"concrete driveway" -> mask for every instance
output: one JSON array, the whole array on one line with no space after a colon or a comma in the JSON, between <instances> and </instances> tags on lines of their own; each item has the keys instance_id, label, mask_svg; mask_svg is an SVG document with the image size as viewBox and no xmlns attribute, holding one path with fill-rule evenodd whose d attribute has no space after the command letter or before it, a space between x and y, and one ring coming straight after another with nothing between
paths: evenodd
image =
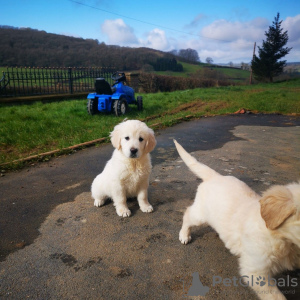
<instances>
[{"instance_id":1,"label":"concrete driveway","mask_svg":"<svg viewBox=\"0 0 300 300\"><path fill-rule=\"evenodd\" d=\"M54 159L49 162L36 165L18 172L8 173L0 179L1 198L0 203L0 251L1 256L0 271L0 299L181 299L185 298L198 299L187 295L193 281L197 276L208 292L200 299L257 299L248 288L236 283L239 278L237 259L230 254L214 230L207 226L194 228L192 232L193 242L183 247L178 239L183 213L188 205L192 203L199 181L179 159L172 140L176 139L199 160L225 175L231 174L241 179L256 191L261 192L273 184L285 184L300 178L300 117L250 114L242 115L211 117L183 123L156 133L158 144L152 155L153 169L150 182L149 199L155 210L150 214L141 213L134 198L128 201L133 215L129 218L119 218L111 202L100 208L94 207L89 190L92 180L102 169L114 149L111 145L89 148L71 155ZM288 299L300 299L300 270L278 275L286 284L281 288ZM296 287L290 285L291 278L298 282Z\"/></svg>"}]
</instances>

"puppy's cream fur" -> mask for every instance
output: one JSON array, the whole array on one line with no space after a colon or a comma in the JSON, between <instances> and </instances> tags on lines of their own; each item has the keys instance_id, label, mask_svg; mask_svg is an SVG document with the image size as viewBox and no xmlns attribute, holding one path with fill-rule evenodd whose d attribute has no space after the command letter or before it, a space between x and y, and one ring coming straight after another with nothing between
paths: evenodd
<instances>
[{"instance_id":1,"label":"puppy's cream fur","mask_svg":"<svg viewBox=\"0 0 300 300\"><path fill-rule=\"evenodd\" d=\"M203 181L198 188L194 203L185 212L182 226L179 236L181 243L186 244L191 240L190 227L207 223L215 229L231 253L239 257L240 275L246 279L255 277L273 278L276 274L285 270L300 268L300 183L294 183L283 186L273 186L260 196L244 183L233 176L223 176L198 161L185 151L181 145L174 141L178 152L185 163L196 176L200 177ZM250 286L256 291L261 299L286 299L277 287L272 284L258 285L254 283L252 287L249 281Z\"/></svg>"},{"instance_id":2,"label":"puppy's cream fur","mask_svg":"<svg viewBox=\"0 0 300 300\"><path fill-rule=\"evenodd\" d=\"M156 142L153 130L147 127L146 123L136 120L129 120L116 125L110 136L112 144L115 148L112 157L107 163L102 173L97 176L94 180L91 187L91 191L95 206L102 206L107 198L111 198L115 206L118 215L124 217L129 217L131 213L126 204L127 198L132 197L137 197L140 208L143 212L152 212L153 208L148 201L148 194L149 178L152 167L149 153L155 148Z\"/></svg>"}]
</instances>

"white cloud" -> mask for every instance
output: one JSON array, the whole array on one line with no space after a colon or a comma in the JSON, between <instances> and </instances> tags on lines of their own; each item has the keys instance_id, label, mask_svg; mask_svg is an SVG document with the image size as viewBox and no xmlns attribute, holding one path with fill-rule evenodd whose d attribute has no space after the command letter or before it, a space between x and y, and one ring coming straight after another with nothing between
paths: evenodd
<instances>
[{"instance_id":1,"label":"white cloud","mask_svg":"<svg viewBox=\"0 0 300 300\"><path fill-rule=\"evenodd\" d=\"M199 55L202 61L208 56L212 57L215 62L225 62L229 61L238 62L251 62L254 43L255 41L261 47L262 41L266 39L265 33L272 24L267 19L261 18L257 18L247 22L232 22L225 20L218 20L203 28L199 34L203 37L209 37L201 39L205 42L205 47L193 48L199 50ZM288 56L284 57L289 61L299 61L300 43L300 15L293 17L289 17L281 23L284 31L288 29L289 40L287 46L293 48Z\"/></svg>"},{"instance_id":2,"label":"white cloud","mask_svg":"<svg viewBox=\"0 0 300 300\"><path fill-rule=\"evenodd\" d=\"M102 33L104 33L108 38L108 43L123 46L132 46L138 43L138 40L134 33L134 29L129 26L121 19L117 19L115 20L105 20L101 27Z\"/></svg>"},{"instance_id":3,"label":"white cloud","mask_svg":"<svg viewBox=\"0 0 300 300\"><path fill-rule=\"evenodd\" d=\"M165 51L169 49L170 45L167 38L165 33L163 30L155 28L155 29L148 33L147 39L146 42L140 41L147 47L159 50L163 50Z\"/></svg>"},{"instance_id":4,"label":"white cloud","mask_svg":"<svg viewBox=\"0 0 300 300\"><path fill-rule=\"evenodd\" d=\"M300 36L300 14L294 17L287 17L282 23L282 27L284 31L288 30L289 42L292 43L297 42L299 46Z\"/></svg>"},{"instance_id":5,"label":"white cloud","mask_svg":"<svg viewBox=\"0 0 300 300\"><path fill-rule=\"evenodd\" d=\"M231 22L223 19L215 21L211 24L207 26L202 29L200 34L201 36L222 41L233 42L240 39L245 40L254 40L262 37L265 31L268 27L269 23L266 19L261 18L257 18L249 22Z\"/></svg>"},{"instance_id":6,"label":"white cloud","mask_svg":"<svg viewBox=\"0 0 300 300\"><path fill-rule=\"evenodd\" d=\"M266 38L265 33L272 23L264 18L257 18L246 22L239 21L233 22L222 19L217 20L206 26L199 32L199 38L188 34L177 36L168 31L156 28L146 33L143 37L137 38L134 30L121 19L111 20L106 20L101 27L103 33L107 35L109 44L116 44L122 46L139 47L143 46L163 51L169 51L175 49L185 49L189 48L197 50L201 61L205 61L206 57L212 57L215 63L226 63L230 61L237 63L242 62L250 62L252 58L254 41L259 47ZM289 40L287 47L293 47L289 55L284 58L290 61L300 61L300 15L286 18L282 23L283 31L288 30ZM192 22L197 22L201 20L202 15L198 15Z\"/></svg>"},{"instance_id":7,"label":"white cloud","mask_svg":"<svg viewBox=\"0 0 300 300\"><path fill-rule=\"evenodd\" d=\"M285 59L291 62L299 62L300 60L300 14L294 17L287 17L282 23L282 27L284 31L288 30L288 34L289 40L287 46L288 47L292 47L292 49L288 55L283 59Z\"/></svg>"}]
</instances>

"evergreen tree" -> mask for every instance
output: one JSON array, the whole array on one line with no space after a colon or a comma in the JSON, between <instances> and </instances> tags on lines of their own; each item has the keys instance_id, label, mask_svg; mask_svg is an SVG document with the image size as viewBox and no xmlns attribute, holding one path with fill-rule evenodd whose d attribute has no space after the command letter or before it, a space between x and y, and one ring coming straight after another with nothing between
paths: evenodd
<instances>
[{"instance_id":1,"label":"evergreen tree","mask_svg":"<svg viewBox=\"0 0 300 300\"><path fill-rule=\"evenodd\" d=\"M252 69L254 76L257 80L264 80L268 79L272 83L274 77L280 75L283 71L284 66L286 65L286 61L278 61L282 58L288 54L292 48L284 47L288 41L288 35L287 31L283 32L281 25L282 21L279 21L280 14L278 12L273 24L265 34L267 38L265 42L263 39L262 47L258 47L259 56L258 58L255 54L252 61Z\"/></svg>"}]
</instances>

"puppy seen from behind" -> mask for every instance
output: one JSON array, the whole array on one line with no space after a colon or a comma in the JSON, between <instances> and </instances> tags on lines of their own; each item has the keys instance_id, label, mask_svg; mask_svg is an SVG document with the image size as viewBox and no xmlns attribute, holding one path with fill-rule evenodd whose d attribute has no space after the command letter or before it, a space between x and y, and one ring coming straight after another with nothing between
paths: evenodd
<instances>
[{"instance_id":1,"label":"puppy seen from behind","mask_svg":"<svg viewBox=\"0 0 300 300\"><path fill-rule=\"evenodd\" d=\"M183 147L174 140L178 152L183 161L194 174L204 181L199 185L194 202L186 211L184 215L182 227L179 234L179 238L182 244L188 244L191 240L191 227L206 223L215 229L231 253L239 257L240 274L244 280L257 294L262 299L286 299L274 283L269 281L265 285L253 284L246 280L253 278L264 278L268 280L283 271L296 269L300 268L300 186L299 182L286 185L277 185L270 188L260 196L243 182L232 176L223 176L207 166L199 162L185 151Z\"/></svg>"},{"instance_id":2,"label":"puppy seen from behind","mask_svg":"<svg viewBox=\"0 0 300 300\"><path fill-rule=\"evenodd\" d=\"M148 127L145 123L137 120L127 120L115 126L110 136L112 145L115 149L110 160L107 163L102 173L97 176L94 180L91 187L91 192L94 199L94 205L98 207L102 206L108 198L112 199L118 215L122 217L129 217L131 213L127 206L127 198L136 197L139 204L140 209L144 212L148 213L153 211L153 207L148 201L148 194L149 178L152 168L150 156L150 152L156 147L156 141L153 130Z\"/></svg>"}]
</instances>

